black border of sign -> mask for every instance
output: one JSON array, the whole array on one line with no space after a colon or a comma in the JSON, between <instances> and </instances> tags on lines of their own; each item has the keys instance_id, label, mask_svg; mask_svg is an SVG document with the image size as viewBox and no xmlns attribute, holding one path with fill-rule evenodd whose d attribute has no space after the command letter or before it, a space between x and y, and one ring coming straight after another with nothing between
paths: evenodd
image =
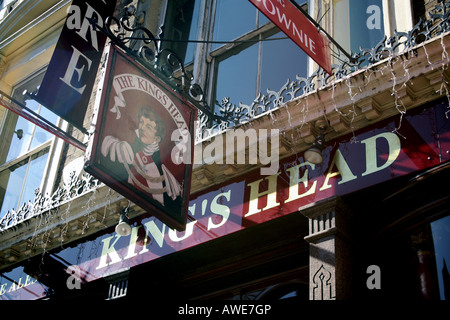
<instances>
[{"instance_id":1,"label":"black border of sign","mask_svg":"<svg viewBox=\"0 0 450 320\"><path fill-rule=\"evenodd\" d=\"M100 79L99 86L97 92L98 96L95 102L95 108L92 125L95 126L95 131L91 134L85 156L85 171L149 213L164 223L169 227L180 231L184 231L186 227L192 172L192 167L194 152L194 126L197 115L197 108L180 95L175 89L161 80L149 70L130 58L122 50L111 44L107 51L107 56L106 68L104 72L103 79ZM179 213L170 212L156 200L146 197L144 193L130 188L130 184L119 181L105 168L100 165L100 145L103 135L103 124L106 120L109 106L108 102L111 94L114 70L118 58L123 59L125 63L129 63L136 67L171 98L180 102L190 110L188 112L191 119L185 119L191 135L190 143L191 151L191 161L185 165L184 179L181 209Z\"/></svg>"}]
</instances>

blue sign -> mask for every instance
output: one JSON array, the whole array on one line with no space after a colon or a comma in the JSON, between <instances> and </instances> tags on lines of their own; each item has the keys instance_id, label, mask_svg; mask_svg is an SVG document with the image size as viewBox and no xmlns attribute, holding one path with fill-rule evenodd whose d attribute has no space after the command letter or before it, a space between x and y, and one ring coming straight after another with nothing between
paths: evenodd
<instances>
[{"instance_id":1,"label":"blue sign","mask_svg":"<svg viewBox=\"0 0 450 320\"><path fill-rule=\"evenodd\" d=\"M81 129L84 127L83 123L98 68L107 36L93 26L89 21L94 18L97 24L102 28L106 18L114 13L116 0L74 0L68 10L68 15L48 68L37 95L36 100L73 125Z\"/></svg>"}]
</instances>

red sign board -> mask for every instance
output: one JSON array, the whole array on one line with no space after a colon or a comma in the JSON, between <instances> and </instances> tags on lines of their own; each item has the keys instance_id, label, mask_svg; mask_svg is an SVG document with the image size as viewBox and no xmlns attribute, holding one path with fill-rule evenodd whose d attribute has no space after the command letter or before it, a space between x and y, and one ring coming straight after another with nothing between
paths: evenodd
<instances>
[{"instance_id":1,"label":"red sign board","mask_svg":"<svg viewBox=\"0 0 450 320\"><path fill-rule=\"evenodd\" d=\"M171 227L178 230L184 230L187 217L187 208L193 157L192 153L193 141L190 137L193 132L197 109L174 90L157 78L144 67L135 62L119 49L111 45L108 59L101 96L98 106L95 131L91 138L86 154L85 170Z\"/></svg>"},{"instance_id":2,"label":"red sign board","mask_svg":"<svg viewBox=\"0 0 450 320\"><path fill-rule=\"evenodd\" d=\"M299 10L288 0L248 0L260 11L292 40L309 56L325 70L328 74L332 75L331 58L328 38Z\"/></svg>"}]
</instances>

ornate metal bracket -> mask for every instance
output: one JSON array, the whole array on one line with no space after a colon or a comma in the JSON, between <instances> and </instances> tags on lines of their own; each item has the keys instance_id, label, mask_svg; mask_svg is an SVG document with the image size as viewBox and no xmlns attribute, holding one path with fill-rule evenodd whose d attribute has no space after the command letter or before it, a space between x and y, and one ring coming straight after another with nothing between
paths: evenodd
<instances>
[{"instance_id":1,"label":"ornate metal bracket","mask_svg":"<svg viewBox=\"0 0 450 320\"><path fill-rule=\"evenodd\" d=\"M163 27L160 27L160 31L157 38L151 31L144 27L133 26L129 19L134 14L133 10L128 10L120 19L110 16L105 19L104 26L100 26L96 17L88 19L94 29L97 29L104 33L112 42L145 67L154 72L161 78L193 103L202 113L207 115L211 120L218 121L228 121L225 117L214 114L205 99L205 96L200 85L194 82L193 76L187 71L181 58L174 51L161 46L162 41Z\"/></svg>"}]
</instances>

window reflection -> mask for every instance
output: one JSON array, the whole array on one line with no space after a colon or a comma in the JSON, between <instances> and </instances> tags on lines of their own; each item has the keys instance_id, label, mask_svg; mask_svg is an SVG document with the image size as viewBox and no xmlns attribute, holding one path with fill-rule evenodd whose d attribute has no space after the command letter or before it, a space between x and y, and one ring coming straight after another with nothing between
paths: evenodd
<instances>
[{"instance_id":1,"label":"window reflection","mask_svg":"<svg viewBox=\"0 0 450 320\"><path fill-rule=\"evenodd\" d=\"M38 299L44 297L46 292L48 288L44 285L37 281L33 276L29 274L24 271L24 267L21 266L16 268L11 271L0 274L0 300L31 300Z\"/></svg>"},{"instance_id":2,"label":"window reflection","mask_svg":"<svg viewBox=\"0 0 450 320\"><path fill-rule=\"evenodd\" d=\"M241 102L249 106L259 93L267 94L267 89L274 91L279 91L288 79L295 79L297 75L303 77L307 77L307 55L294 43L289 39L278 39L284 35L281 31L266 39L277 39L277 40L258 42L235 55L219 62L218 66L216 82L216 101L220 102L225 97L229 97L231 102L237 105ZM284 97L288 99L291 97Z\"/></svg>"},{"instance_id":3,"label":"window reflection","mask_svg":"<svg viewBox=\"0 0 450 320\"><path fill-rule=\"evenodd\" d=\"M440 296L440 300L450 299L450 277L449 272L450 268L450 216L447 216L431 223L431 228L432 232L437 272L439 286Z\"/></svg>"},{"instance_id":4,"label":"window reflection","mask_svg":"<svg viewBox=\"0 0 450 320\"><path fill-rule=\"evenodd\" d=\"M296 75L303 77L307 77L307 56L291 39L282 39L284 40L279 40L263 42L262 47L261 82L259 90L265 94L267 89L275 90L277 91L286 83L288 79L295 80ZM279 38L285 36L283 32L279 32L268 39Z\"/></svg>"},{"instance_id":5,"label":"window reflection","mask_svg":"<svg viewBox=\"0 0 450 320\"><path fill-rule=\"evenodd\" d=\"M3 200L0 211L0 218L9 210L14 208L18 209L23 202L33 201L35 190L40 188L48 158L48 152L49 148L47 148L29 158L28 157L14 165L8 167L0 172L0 196Z\"/></svg>"},{"instance_id":6,"label":"window reflection","mask_svg":"<svg viewBox=\"0 0 450 320\"><path fill-rule=\"evenodd\" d=\"M231 41L256 28L257 26L257 10L250 2L239 0L219 0L217 4L214 25L214 31L213 40L218 41ZM213 44L213 50L220 46L220 44Z\"/></svg>"},{"instance_id":7,"label":"window reflection","mask_svg":"<svg viewBox=\"0 0 450 320\"><path fill-rule=\"evenodd\" d=\"M240 102L245 103L249 103L249 98L252 99L256 96L256 90L257 70L258 45L256 44L246 49L238 54L227 59L219 63L217 72L216 89L216 96L219 104L224 97L229 97L232 102L236 104Z\"/></svg>"},{"instance_id":8,"label":"window reflection","mask_svg":"<svg viewBox=\"0 0 450 320\"><path fill-rule=\"evenodd\" d=\"M360 47L365 48L371 48L375 46L383 39L384 33L383 0L334 0L333 4L334 14L334 37L336 41L342 45L344 49L354 52L359 51Z\"/></svg>"},{"instance_id":9,"label":"window reflection","mask_svg":"<svg viewBox=\"0 0 450 320\"><path fill-rule=\"evenodd\" d=\"M0 217L10 210L15 209L19 209L23 203L34 200L36 189L40 188L47 168L48 154L52 140L54 135L12 112L8 112L1 134L0 149ZM58 120L58 116L41 105L34 100L28 99L23 94L24 90L35 93L45 73L41 72L15 88L13 96L15 101L22 104L35 113L40 115L49 122L56 124ZM20 136L16 133L20 131L24 132Z\"/></svg>"}]
</instances>

